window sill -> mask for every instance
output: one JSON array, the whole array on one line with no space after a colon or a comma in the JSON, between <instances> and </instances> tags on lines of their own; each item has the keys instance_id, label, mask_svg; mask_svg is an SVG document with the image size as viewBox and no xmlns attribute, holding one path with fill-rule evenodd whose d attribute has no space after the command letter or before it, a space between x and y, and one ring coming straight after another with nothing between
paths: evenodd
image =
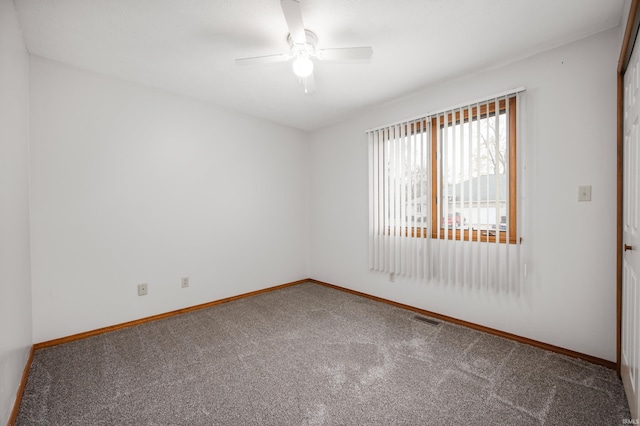
<instances>
[{"instance_id":1,"label":"window sill","mask_svg":"<svg viewBox=\"0 0 640 426\"><path fill-rule=\"evenodd\" d=\"M507 243L507 235L506 231L484 230L479 230L475 229L471 230L447 229L442 228L431 233L431 239L442 240L475 241L495 243L498 238L500 243ZM426 238L428 234L427 228L413 227L404 227L404 236L419 238ZM397 228L395 233L390 227L387 235L402 235L401 228ZM508 244L516 244L518 241L518 237L509 235ZM496 237L496 233L500 234ZM522 242L521 237L519 242Z\"/></svg>"}]
</instances>

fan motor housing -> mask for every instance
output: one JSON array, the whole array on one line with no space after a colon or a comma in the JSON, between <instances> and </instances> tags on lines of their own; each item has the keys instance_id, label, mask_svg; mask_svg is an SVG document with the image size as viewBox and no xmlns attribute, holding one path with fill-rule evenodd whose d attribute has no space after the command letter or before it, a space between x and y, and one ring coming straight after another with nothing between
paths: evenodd
<instances>
[{"instance_id":1,"label":"fan motor housing","mask_svg":"<svg viewBox=\"0 0 640 426\"><path fill-rule=\"evenodd\" d=\"M290 34L289 33L287 37L287 41L295 57L305 57L316 56L316 51L317 37L315 33L309 30L305 29L306 43L295 43Z\"/></svg>"}]
</instances>

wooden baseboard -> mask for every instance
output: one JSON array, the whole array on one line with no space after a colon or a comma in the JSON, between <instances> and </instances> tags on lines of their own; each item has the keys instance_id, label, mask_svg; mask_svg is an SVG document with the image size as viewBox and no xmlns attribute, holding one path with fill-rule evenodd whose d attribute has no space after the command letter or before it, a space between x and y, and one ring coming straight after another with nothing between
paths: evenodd
<instances>
[{"instance_id":1,"label":"wooden baseboard","mask_svg":"<svg viewBox=\"0 0 640 426\"><path fill-rule=\"evenodd\" d=\"M310 280L304 279L259 290L230 297L205 303L161 314L102 328L80 333L65 337L42 342L32 345L29 357L24 369L21 381L11 415L8 422L7 426L13 426L16 420L31 366L35 350L70 342L137 325L165 318L210 307L249 297L263 293L281 289L303 283Z\"/></svg>"},{"instance_id":2,"label":"wooden baseboard","mask_svg":"<svg viewBox=\"0 0 640 426\"><path fill-rule=\"evenodd\" d=\"M484 326L404 304L332 284L309 278L267 288L181 309L140 319L47 341L34 344L28 366L30 365L34 350L53 346L74 341L133 326L218 305L264 293L308 282L314 283L391 305L445 321L466 327L553 352L584 360L591 363L600 365L616 370L616 363L578 352ZM24 382L29 368L25 368ZM20 394L25 386L22 382Z\"/></svg>"},{"instance_id":3,"label":"wooden baseboard","mask_svg":"<svg viewBox=\"0 0 640 426\"><path fill-rule=\"evenodd\" d=\"M28 360L25 366L13 409L7 426L13 426L16 420L35 350L70 342L137 325L218 305L268 292L309 282L363 297L445 321L532 346L607 367L616 370L617 363L531 339L455 318L386 299L332 284L309 278L267 288L177 310L140 319L47 341L35 344L31 348Z\"/></svg>"},{"instance_id":4,"label":"wooden baseboard","mask_svg":"<svg viewBox=\"0 0 640 426\"><path fill-rule=\"evenodd\" d=\"M346 288L313 279L307 281L353 294L391 305L445 321L487 333L532 346L589 362L595 364L601 365L615 370L617 366L616 362L610 361L575 351L520 336L466 321L411 306Z\"/></svg>"},{"instance_id":5,"label":"wooden baseboard","mask_svg":"<svg viewBox=\"0 0 640 426\"><path fill-rule=\"evenodd\" d=\"M259 290L234 296L197 305L169 312L114 325L84 332L60 338L34 344L34 349L36 350L90 337L150 322L206 308L257 295L263 293L281 289L303 283L310 280L304 279Z\"/></svg>"},{"instance_id":6,"label":"wooden baseboard","mask_svg":"<svg viewBox=\"0 0 640 426\"><path fill-rule=\"evenodd\" d=\"M33 359L35 349L31 345L29 356L25 365L22 376L20 384L16 394L16 397L12 411L8 421L7 426L13 426L17 418L18 413L24 391Z\"/></svg>"},{"instance_id":7,"label":"wooden baseboard","mask_svg":"<svg viewBox=\"0 0 640 426\"><path fill-rule=\"evenodd\" d=\"M304 283L310 282L343 291L415 312L421 314L459 325L543 349L558 353L613 369L617 367L616 363L596 357L520 336L455 318L386 299L332 284L309 278L267 288L226 298L165 313L77 334L34 344L33 349L36 350L85 338L173 316L230 302L236 300Z\"/></svg>"}]
</instances>

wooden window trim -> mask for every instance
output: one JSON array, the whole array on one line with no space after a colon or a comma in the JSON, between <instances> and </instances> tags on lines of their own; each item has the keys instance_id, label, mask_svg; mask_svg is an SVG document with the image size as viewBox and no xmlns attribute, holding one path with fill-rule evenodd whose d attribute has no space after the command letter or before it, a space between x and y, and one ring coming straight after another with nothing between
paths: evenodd
<instances>
[{"instance_id":1,"label":"wooden window trim","mask_svg":"<svg viewBox=\"0 0 640 426\"><path fill-rule=\"evenodd\" d=\"M490 231L466 230L455 230L455 240L488 242L496 242L496 231ZM428 228L422 227L413 227L409 226L401 227L387 227L387 235L392 236L401 236L419 238L425 238L429 237ZM454 240L454 231L449 228L447 236L441 227L439 237L437 231L431 233L431 239L448 240ZM499 231L499 243L506 243L506 231ZM509 244L514 244L518 241L518 237L509 235ZM520 237L519 242L523 241Z\"/></svg>"},{"instance_id":2,"label":"wooden window trim","mask_svg":"<svg viewBox=\"0 0 640 426\"><path fill-rule=\"evenodd\" d=\"M442 114L431 119L432 155L432 173L431 178L432 182L432 221L431 226L433 239L440 239L491 242L496 242L496 232L500 243L507 243L507 232L509 236L509 243L514 245L517 241L517 204L516 191L517 185L516 172L517 122L516 118L517 106L516 97L508 98L509 106L509 171L508 175L509 195L509 231L499 231L499 225L494 233L489 231L450 229L439 228L437 211L438 207L437 198L437 169L437 133L444 124L451 125L454 119L456 124L461 122L461 112L464 121L469 120L469 108L455 113ZM490 114L495 114L496 102L492 102L471 108L471 121L476 120ZM498 113L506 112L506 101L503 99L498 102ZM416 228L418 232L412 230L412 236L418 236L426 234L426 228Z\"/></svg>"}]
</instances>

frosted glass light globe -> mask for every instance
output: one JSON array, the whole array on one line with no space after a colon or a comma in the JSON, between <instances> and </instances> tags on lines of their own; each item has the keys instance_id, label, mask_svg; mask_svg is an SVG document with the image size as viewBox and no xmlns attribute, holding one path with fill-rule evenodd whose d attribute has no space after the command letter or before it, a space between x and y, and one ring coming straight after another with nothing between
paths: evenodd
<instances>
[{"instance_id":1,"label":"frosted glass light globe","mask_svg":"<svg viewBox=\"0 0 640 426\"><path fill-rule=\"evenodd\" d=\"M303 78L308 76L312 74L314 65L310 59L306 57L297 57L292 64L294 73L299 77Z\"/></svg>"}]
</instances>

